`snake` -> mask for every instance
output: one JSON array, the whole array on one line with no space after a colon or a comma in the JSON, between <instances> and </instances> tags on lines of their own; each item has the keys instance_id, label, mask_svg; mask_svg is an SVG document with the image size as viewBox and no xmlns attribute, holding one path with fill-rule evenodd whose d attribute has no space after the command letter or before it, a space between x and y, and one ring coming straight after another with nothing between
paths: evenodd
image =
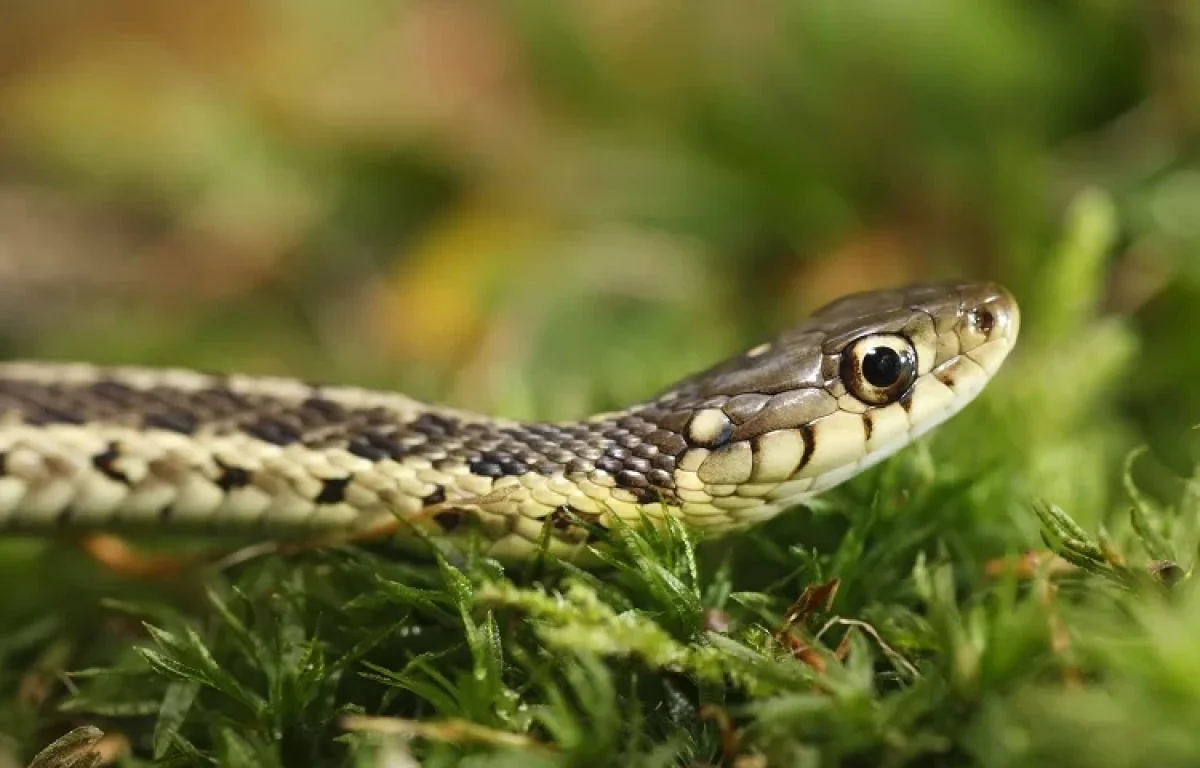
<instances>
[{"instance_id":1,"label":"snake","mask_svg":"<svg viewBox=\"0 0 1200 768\"><path fill-rule=\"evenodd\" d=\"M436 539L474 531L489 557L516 562L541 551L572 559L620 520L636 526L676 521L705 537L755 526L862 473L953 416L976 397L1000 369L1019 336L1019 308L1011 292L992 281L956 281L855 292L825 305L777 336L692 375L626 408L571 421L511 420L416 400L403 394L289 378L168 368L31 360L0 362L0 535L48 535L94 532L245 534L284 537L365 530L387 521L407 521Z\"/></svg>"}]
</instances>

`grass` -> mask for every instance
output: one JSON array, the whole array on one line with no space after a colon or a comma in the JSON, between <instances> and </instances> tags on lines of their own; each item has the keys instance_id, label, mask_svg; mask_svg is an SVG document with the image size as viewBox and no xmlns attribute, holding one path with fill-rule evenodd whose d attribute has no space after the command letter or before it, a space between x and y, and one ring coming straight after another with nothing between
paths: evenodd
<instances>
[{"instance_id":1,"label":"grass","mask_svg":"<svg viewBox=\"0 0 1200 768\"><path fill-rule=\"evenodd\" d=\"M1191 459L1140 448L1116 406L1119 382L1136 366L1137 333L1123 321L1096 321L1093 300L1029 300L1020 353L982 400L930 438L824 497L753 531L721 541L694 542L686 530L617 528L608 535L601 565L587 570L543 558L507 571L470 547L428 546L421 557L400 557L386 547L338 548L286 558L263 558L158 584L121 581L60 546L14 540L0 550L6 592L0 602L0 765L85 766L92 743L125 766L389 766L393 765L662 766L1142 765L1152 749L1156 766L1196 763L1200 668L1195 649L1200 603L1189 577L1200 538L1200 485ZM1102 201L1084 198L1041 276L1072 275L1098 295L1109 211ZM1070 399L1062 398L1063 371L1074 372ZM68 741L35 753L66 732ZM1035 549L1059 557L1022 558ZM1196 433L1180 427L1180 446Z\"/></svg>"},{"instance_id":2,"label":"grass","mask_svg":"<svg viewBox=\"0 0 1200 768\"><path fill-rule=\"evenodd\" d=\"M1200 538L1199 253L1200 19L1193 3L829 2L595 3L525 0L506 3L199 3L180 14L127 2L121 12L60 13L56 3L0 3L0 255L4 269L0 346L3 356L222 368L352 382L521 417L565 417L619 406L790 321L800 308L858 282L983 273L1013 288L1024 311L1018 351L980 401L914 447L813 503L746 534L700 543L683 531L615 531L604 564L588 571L544 560L506 571L468 546L404 555L387 547L330 549L151 581L120 580L58 542L0 539L0 768L84 766L93 759L133 766L679 765L766 766L1168 766L1200 764L1199 600L1191 579Z\"/></svg>"},{"instance_id":3,"label":"grass","mask_svg":"<svg viewBox=\"0 0 1200 768\"><path fill-rule=\"evenodd\" d=\"M430 765L477 761L547 765L836 764L993 763L1073 754L1042 718L1058 718L1082 727L1053 701L1108 699L1110 711L1087 709L1120 721L1135 714L1112 706L1110 685L1127 688L1131 701L1163 685L1186 700L1195 694L1169 679L1169 654L1186 634L1192 591L1136 564L1114 544L1093 540L1060 511L1044 512L1046 537L1080 570L1059 590L1043 568L1030 579L988 578L951 553L959 543L936 522L903 536L912 514L947 515L964 509L965 485L930 480L918 502L893 513L887 503L833 505L823 513L781 521L721 552L698 551L681 529L655 534L618 530L605 576L548 564L544 573L507 576L487 560L472 558L415 566L361 551L336 551L290 561L264 560L209 579L193 610L183 614L160 603L108 604L111 611L146 629L105 668L71 673L77 692L60 702L60 710L131 738L158 765L381 765L386 752L413 749ZM1142 557L1179 562L1182 557L1160 531L1168 518L1140 509ZM876 500L911 487L898 466L862 484ZM815 528L840 542L827 552L773 545ZM733 564L741 557L761 563L749 573Z\"/></svg>"}]
</instances>

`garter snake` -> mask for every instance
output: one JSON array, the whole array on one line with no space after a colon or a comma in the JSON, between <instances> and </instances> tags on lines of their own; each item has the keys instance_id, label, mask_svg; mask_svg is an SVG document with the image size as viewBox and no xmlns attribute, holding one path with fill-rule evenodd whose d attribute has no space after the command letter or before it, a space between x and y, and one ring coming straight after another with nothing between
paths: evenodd
<instances>
[{"instance_id":1,"label":"garter snake","mask_svg":"<svg viewBox=\"0 0 1200 768\"><path fill-rule=\"evenodd\" d=\"M1017 339L1020 312L1008 291L992 283L933 283L851 295L825 306L795 328L623 410L567 423L522 423L424 403L396 394L277 378L208 374L184 370L18 361L0 364L0 532L36 534L95 531L255 533L277 536L360 529L394 517L425 520L435 535L452 535L470 521L479 526L493 556L510 560L529 556L545 538L551 551L568 557L588 541L582 520L602 525L614 514L630 522L672 516L711 535L755 524L854 476L953 415L977 395L1001 365Z\"/></svg>"}]
</instances>

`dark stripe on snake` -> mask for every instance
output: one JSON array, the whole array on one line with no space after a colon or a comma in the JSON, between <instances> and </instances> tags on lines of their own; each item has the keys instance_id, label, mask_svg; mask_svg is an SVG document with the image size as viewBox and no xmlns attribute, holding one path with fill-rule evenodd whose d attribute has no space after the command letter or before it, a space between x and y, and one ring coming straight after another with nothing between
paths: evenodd
<instances>
[{"instance_id":1,"label":"dark stripe on snake","mask_svg":"<svg viewBox=\"0 0 1200 768\"><path fill-rule=\"evenodd\" d=\"M322 488L314 501L318 504L336 504L344 501L346 488L352 480L352 476L347 476L338 478L327 478L323 480Z\"/></svg>"},{"instance_id":2,"label":"dark stripe on snake","mask_svg":"<svg viewBox=\"0 0 1200 768\"><path fill-rule=\"evenodd\" d=\"M120 454L116 443L110 443L104 452L96 455L92 458L92 463L95 468L109 478L127 486L131 485L131 481L127 475L115 468L114 462L119 458Z\"/></svg>"}]
</instances>

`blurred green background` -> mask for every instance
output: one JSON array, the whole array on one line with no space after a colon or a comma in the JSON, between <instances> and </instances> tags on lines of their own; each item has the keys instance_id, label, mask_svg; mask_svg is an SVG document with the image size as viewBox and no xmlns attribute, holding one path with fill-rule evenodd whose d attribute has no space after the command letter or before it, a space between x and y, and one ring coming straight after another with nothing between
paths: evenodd
<instances>
[{"instance_id":1,"label":"blurred green background","mask_svg":"<svg viewBox=\"0 0 1200 768\"><path fill-rule=\"evenodd\" d=\"M1028 499L1056 502L1083 524L1127 525L1119 465L1130 448L1150 440L1167 477L1194 472L1186 436L1200 420L1200 4L1189 0L692 0L357 0L160 1L9 0L0 3L0 356L170 365L286 375L396 389L430 400L517 417L565 418L622 405L795 322L819 304L853 290L952 276L997 279L1015 291L1024 313L1019 351L978 405L935 435L937 450L908 456L917 467L972 489L971 521L946 534L955 560L977 577L986 558L1041 545ZM30 550L7 541L0 585L29 581ZM0 615L29 617L44 599L37 591L9 590ZM0 651L41 644L35 624L0 636ZM1081 735L1062 749L1121 761ZM1143 733L1135 705L1112 738ZM1186 634L1177 651L1192 660L1194 634ZM1178 491L1178 482L1147 483L1147 490ZM1038 738L1059 745L1053 723ZM995 739L1010 732L997 714Z\"/></svg>"},{"instance_id":2,"label":"blurred green background","mask_svg":"<svg viewBox=\"0 0 1200 768\"><path fill-rule=\"evenodd\" d=\"M1194 160L1200 128L1200 7L1185 0L806 2L795 0L502 0L207 2L20 0L0 5L0 336L4 355L243 369L403 389L417 396L516 416L565 417L626 402L804 316L814 306L851 290L947 276L983 276L1006 282L1024 303L1027 368L1071 398L1071 375L1110 376L1114 388L1097 409L1119 408L1138 427L1200 422L1200 350L1190 330L1200 327L1200 172ZM1095 309L1136 329L1136 335L1081 337ZM1084 245L1072 244L1073 209Z\"/></svg>"},{"instance_id":3,"label":"blurred green background","mask_svg":"<svg viewBox=\"0 0 1200 768\"><path fill-rule=\"evenodd\" d=\"M1022 407L1026 419L1000 418L987 442L1031 457L1022 482L1089 517L1107 508L1114 459L1141 437L1169 446L1200 417L1200 215L1200 6L1182 0L1039 2L866 2L603 0L209 2L201 4L51 0L0 6L0 334L2 354L279 373L404 390L416 396L517 417L557 418L622 405L799 319L817 305L852 290L951 276L988 277L1010 285L1025 309L1021 354L990 398L996 412Z\"/></svg>"}]
</instances>

